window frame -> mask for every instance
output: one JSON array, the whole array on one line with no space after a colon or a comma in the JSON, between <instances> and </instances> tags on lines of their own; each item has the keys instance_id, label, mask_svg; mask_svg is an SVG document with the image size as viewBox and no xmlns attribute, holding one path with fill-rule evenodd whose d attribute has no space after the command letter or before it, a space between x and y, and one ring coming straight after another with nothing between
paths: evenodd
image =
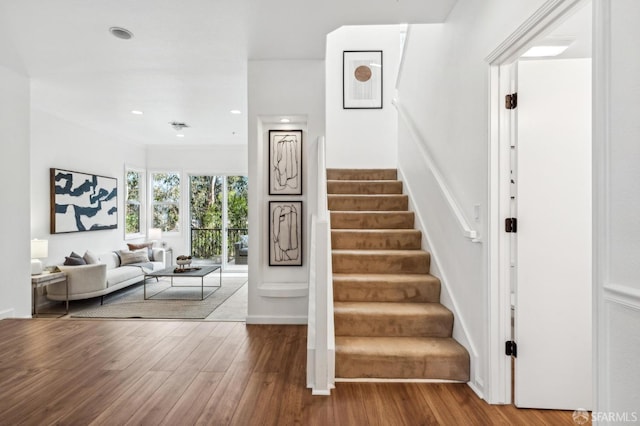
<instances>
[{"instance_id":1,"label":"window frame","mask_svg":"<svg viewBox=\"0 0 640 426\"><path fill-rule=\"evenodd\" d=\"M168 231L162 230L163 236L168 235L177 236L182 234L183 224L183 212L184 210L182 204L184 189L183 175L182 171L173 169L157 169L148 172L148 192L149 202L148 215L150 227L156 227L154 223L154 209L156 205L161 206L176 206L178 213L177 225L178 229L177 231ZM178 176L179 182L178 187L179 193L176 201L170 201L156 202L154 199L154 176L160 174L174 174Z\"/></svg>"},{"instance_id":2,"label":"window frame","mask_svg":"<svg viewBox=\"0 0 640 426\"><path fill-rule=\"evenodd\" d=\"M123 209L124 239L129 240L141 238L146 235L146 216L146 170L139 167L125 165L124 176L124 192ZM137 200L139 207L139 232L133 233L127 233L127 208L130 203L129 200L129 186L128 175L131 171L139 175L138 182L138 200Z\"/></svg>"}]
</instances>

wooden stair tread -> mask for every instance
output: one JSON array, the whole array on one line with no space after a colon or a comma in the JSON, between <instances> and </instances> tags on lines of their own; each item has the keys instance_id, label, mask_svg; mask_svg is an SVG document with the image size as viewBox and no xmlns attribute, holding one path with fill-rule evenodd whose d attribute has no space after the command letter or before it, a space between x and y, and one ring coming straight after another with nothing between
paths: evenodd
<instances>
[{"instance_id":1,"label":"wooden stair tread","mask_svg":"<svg viewBox=\"0 0 640 426\"><path fill-rule=\"evenodd\" d=\"M339 229L331 231L331 244L334 249L360 249L364 250L381 249L421 249L422 234L421 231L413 229Z\"/></svg>"},{"instance_id":2,"label":"wooden stair tread","mask_svg":"<svg viewBox=\"0 0 640 426\"><path fill-rule=\"evenodd\" d=\"M390 356L426 356L434 354L444 354L457 355L466 354L466 349L452 338L448 337L401 337L336 336L335 340L336 346L336 352L358 354Z\"/></svg>"},{"instance_id":3,"label":"wooden stair tread","mask_svg":"<svg viewBox=\"0 0 640 426\"><path fill-rule=\"evenodd\" d=\"M377 234L383 236L386 234L403 234L407 235L416 234L420 234L421 236L421 231L414 229L396 229L392 228L376 229L359 229L361 228L347 229L343 228L341 229L332 229L331 233L338 233L369 234Z\"/></svg>"},{"instance_id":4,"label":"wooden stair tread","mask_svg":"<svg viewBox=\"0 0 640 426\"><path fill-rule=\"evenodd\" d=\"M439 303L409 303L387 302L350 302L336 301L334 304L334 312L341 314L352 314L365 315L369 314L379 316L408 316L429 315L427 316L441 315L448 316L452 315L451 311Z\"/></svg>"},{"instance_id":5,"label":"wooden stair tread","mask_svg":"<svg viewBox=\"0 0 640 426\"><path fill-rule=\"evenodd\" d=\"M336 336L336 378L413 379L449 380L463 382L468 382L470 375L469 367L470 361L469 355L465 348L450 337L375 337L347 336Z\"/></svg>"},{"instance_id":6,"label":"wooden stair tread","mask_svg":"<svg viewBox=\"0 0 640 426\"><path fill-rule=\"evenodd\" d=\"M403 182L398 180L378 179L347 179L349 180L343 179L327 179L327 183L360 183L365 184L376 183Z\"/></svg>"},{"instance_id":7,"label":"wooden stair tread","mask_svg":"<svg viewBox=\"0 0 640 426\"><path fill-rule=\"evenodd\" d=\"M363 211L334 211L330 212L331 222L332 229L413 229L415 216L413 212L407 211Z\"/></svg>"},{"instance_id":8,"label":"wooden stair tread","mask_svg":"<svg viewBox=\"0 0 640 426\"><path fill-rule=\"evenodd\" d=\"M403 190L403 185L401 181L395 180L329 180L327 183L327 194L402 194Z\"/></svg>"},{"instance_id":9,"label":"wooden stair tread","mask_svg":"<svg viewBox=\"0 0 640 426\"><path fill-rule=\"evenodd\" d=\"M391 249L379 250L370 250L348 249L332 249L333 254L359 255L364 256L385 256L400 257L404 256L425 255L429 256L428 252L421 249L407 250L395 250Z\"/></svg>"},{"instance_id":10,"label":"wooden stair tread","mask_svg":"<svg viewBox=\"0 0 640 426\"><path fill-rule=\"evenodd\" d=\"M428 274L373 274L367 273L355 274L334 273L333 278L333 293L335 302L341 301L366 302L370 301L415 303L440 302L440 279Z\"/></svg>"},{"instance_id":11,"label":"wooden stair tread","mask_svg":"<svg viewBox=\"0 0 640 426\"><path fill-rule=\"evenodd\" d=\"M329 168L326 170L327 176L327 180L350 180L354 179L359 180L397 180L397 169L341 169Z\"/></svg>"},{"instance_id":12,"label":"wooden stair tread","mask_svg":"<svg viewBox=\"0 0 640 426\"><path fill-rule=\"evenodd\" d=\"M329 198L341 199L342 198L368 199L375 198L387 199L400 198L408 198L408 195L404 194L327 194Z\"/></svg>"},{"instance_id":13,"label":"wooden stair tread","mask_svg":"<svg viewBox=\"0 0 640 426\"><path fill-rule=\"evenodd\" d=\"M439 279L429 274L372 274L366 273L333 273L333 282L340 281L369 282L377 282L381 281L386 282L397 282L398 284L407 283L412 283L430 282L434 281L439 282Z\"/></svg>"}]
</instances>

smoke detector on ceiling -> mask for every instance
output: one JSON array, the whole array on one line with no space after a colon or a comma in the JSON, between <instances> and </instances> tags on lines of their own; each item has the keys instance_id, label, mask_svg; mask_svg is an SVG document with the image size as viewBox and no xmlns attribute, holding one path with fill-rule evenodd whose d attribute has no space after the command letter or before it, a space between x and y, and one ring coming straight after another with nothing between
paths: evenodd
<instances>
[{"instance_id":1,"label":"smoke detector on ceiling","mask_svg":"<svg viewBox=\"0 0 640 426\"><path fill-rule=\"evenodd\" d=\"M190 127L190 126L183 122L179 122L175 121L170 123L169 124L177 131L181 131L182 129Z\"/></svg>"}]
</instances>

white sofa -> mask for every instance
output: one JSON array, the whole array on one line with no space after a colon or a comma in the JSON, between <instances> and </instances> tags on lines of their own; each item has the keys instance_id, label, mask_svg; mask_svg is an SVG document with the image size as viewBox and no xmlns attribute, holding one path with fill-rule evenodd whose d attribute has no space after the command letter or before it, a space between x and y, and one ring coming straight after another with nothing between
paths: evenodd
<instances>
[{"instance_id":1,"label":"white sofa","mask_svg":"<svg viewBox=\"0 0 640 426\"><path fill-rule=\"evenodd\" d=\"M97 255L100 263L72 266L58 265L59 269L66 274L69 288L69 300L78 300L102 296L144 280L145 271L141 266L133 265L121 265L120 258L116 252L109 252ZM147 273L151 270L156 271L165 267L166 263L166 251L161 248L153 248L153 261L148 264ZM47 286L47 299L59 301L66 299L66 289L64 283L58 283Z\"/></svg>"}]
</instances>

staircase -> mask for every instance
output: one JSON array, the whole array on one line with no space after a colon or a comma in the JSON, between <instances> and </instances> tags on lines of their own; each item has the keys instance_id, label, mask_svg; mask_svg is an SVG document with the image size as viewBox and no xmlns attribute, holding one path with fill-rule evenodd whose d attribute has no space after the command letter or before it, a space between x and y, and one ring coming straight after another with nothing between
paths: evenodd
<instances>
[{"instance_id":1,"label":"staircase","mask_svg":"<svg viewBox=\"0 0 640 426\"><path fill-rule=\"evenodd\" d=\"M414 213L408 211L408 197L402 194L402 182L398 181L396 170L327 169L328 208L331 212L335 334L336 344L336 378L427 379L462 381L469 381L469 356L466 350L452 338L453 314L440 303L440 282L436 277L429 275L430 255L421 249L421 232L414 229Z\"/></svg>"}]
</instances>

